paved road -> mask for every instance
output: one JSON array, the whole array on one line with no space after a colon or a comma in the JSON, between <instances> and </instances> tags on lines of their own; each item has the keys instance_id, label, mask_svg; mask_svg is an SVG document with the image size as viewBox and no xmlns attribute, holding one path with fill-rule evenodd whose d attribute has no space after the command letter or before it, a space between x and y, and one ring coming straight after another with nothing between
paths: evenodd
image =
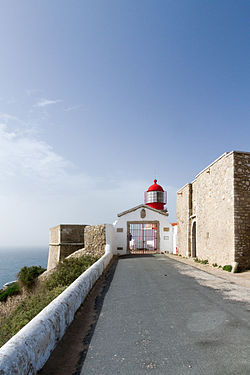
<instances>
[{"instance_id":1,"label":"paved road","mask_svg":"<svg viewBox=\"0 0 250 375\"><path fill-rule=\"evenodd\" d=\"M175 261L164 256L147 257L120 258L111 285L105 296L101 312L94 331L80 375L113 375L117 374L128 375L146 374L193 375L227 375L250 375L250 306L246 303L225 299L222 291L203 286L192 276L192 267ZM181 270L187 271L189 276L183 274Z\"/></svg>"}]
</instances>

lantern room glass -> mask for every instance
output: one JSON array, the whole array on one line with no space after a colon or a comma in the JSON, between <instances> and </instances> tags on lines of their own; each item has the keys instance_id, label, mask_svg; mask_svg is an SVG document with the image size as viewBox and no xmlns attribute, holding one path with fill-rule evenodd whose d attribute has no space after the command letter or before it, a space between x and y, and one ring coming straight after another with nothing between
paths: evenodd
<instances>
[{"instance_id":1,"label":"lantern room glass","mask_svg":"<svg viewBox=\"0 0 250 375\"><path fill-rule=\"evenodd\" d=\"M166 202L166 192L158 191L148 191L150 192L145 192L144 197L145 204L152 203L161 203L165 204Z\"/></svg>"}]
</instances>

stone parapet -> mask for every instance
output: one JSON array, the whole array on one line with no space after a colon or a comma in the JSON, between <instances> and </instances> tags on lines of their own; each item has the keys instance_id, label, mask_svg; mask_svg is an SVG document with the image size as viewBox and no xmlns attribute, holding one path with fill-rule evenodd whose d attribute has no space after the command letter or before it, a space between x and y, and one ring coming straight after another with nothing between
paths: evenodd
<instances>
[{"instance_id":1,"label":"stone parapet","mask_svg":"<svg viewBox=\"0 0 250 375\"><path fill-rule=\"evenodd\" d=\"M50 238L49 251L48 264L47 269L49 270L53 268L57 265L59 261L65 258L76 251L84 247L84 230L86 225L65 224L61 224L57 226L50 229Z\"/></svg>"},{"instance_id":2,"label":"stone parapet","mask_svg":"<svg viewBox=\"0 0 250 375\"><path fill-rule=\"evenodd\" d=\"M102 256L105 252L106 238L106 232L104 224L100 225L95 225L91 226L87 225L82 225L62 224L57 226L50 229L50 243L49 250L48 265L47 270L50 270L55 267L62 260L72 254L81 249L81 254L84 255Z\"/></svg>"}]
</instances>

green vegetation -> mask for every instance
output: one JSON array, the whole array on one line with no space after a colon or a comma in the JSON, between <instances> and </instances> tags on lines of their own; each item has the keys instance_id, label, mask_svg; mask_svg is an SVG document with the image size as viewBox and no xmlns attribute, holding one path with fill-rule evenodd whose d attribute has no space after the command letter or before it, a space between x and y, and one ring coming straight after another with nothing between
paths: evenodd
<instances>
[{"instance_id":1,"label":"green vegetation","mask_svg":"<svg viewBox=\"0 0 250 375\"><path fill-rule=\"evenodd\" d=\"M41 267L42 266L36 266L26 267L26 266L22 268L21 269L18 274L18 280L21 285L29 289L33 287L38 276L43 273L46 269Z\"/></svg>"},{"instance_id":2,"label":"green vegetation","mask_svg":"<svg viewBox=\"0 0 250 375\"><path fill-rule=\"evenodd\" d=\"M201 264L208 264L208 260L201 260Z\"/></svg>"},{"instance_id":3,"label":"green vegetation","mask_svg":"<svg viewBox=\"0 0 250 375\"><path fill-rule=\"evenodd\" d=\"M231 272L232 270L232 266L230 265L225 265L225 267L224 265L222 269L226 271Z\"/></svg>"},{"instance_id":4,"label":"green vegetation","mask_svg":"<svg viewBox=\"0 0 250 375\"><path fill-rule=\"evenodd\" d=\"M52 290L58 286L68 286L86 270L92 264L99 259L98 257L88 256L83 256L78 258L72 258L66 259L58 265L56 272L52 274L46 282L46 286L48 290Z\"/></svg>"},{"instance_id":5,"label":"green vegetation","mask_svg":"<svg viewBox=\"0 0 250 375\"><path fill-rule=\"evenodd\" d=\"M196 257L195 259L194 257L194 261L198 263L204 264L208 264L208 260L200 260L200 259Z\"/></svg>"},{"instance_id":6,"label":"green vegetation","mask_svg":"<svg viewBox=\"0 0 250 375\"><path fill-rule=\"evenodd\" d=\"M18 284L19 283L14 283L6 289L4 290L0 290L0 302L5 302L7 300L8 296L16 295L20 293L20 288Z\"/></svg>"},{"instance_id":7,"label":"green vegetation","mask_svg":"<svg viewBox=\"0 0 250 375\"><path fill-rule=\"evenodd\" d=\"M212 266L214 267L218 267L217 263L213 263Z\"/></svg>"},{"instance_id":8,"label":"green vegetation","mask_svg":"<svg viewBox=\"0 0 250 375\"><path fill-rule=\"evenodd\" d=\"M15 310L6 318L0 320L0 347L5 343L22 328L56 297L60 294L78 277L98 259L98 257L88 256L84 256L77 258L72 258L66 259L58 265L57 270L49 277L47 281L41 283L36 290L29 289L29 294L27 298L21 302Z\"/></svg>"}]
</instances>

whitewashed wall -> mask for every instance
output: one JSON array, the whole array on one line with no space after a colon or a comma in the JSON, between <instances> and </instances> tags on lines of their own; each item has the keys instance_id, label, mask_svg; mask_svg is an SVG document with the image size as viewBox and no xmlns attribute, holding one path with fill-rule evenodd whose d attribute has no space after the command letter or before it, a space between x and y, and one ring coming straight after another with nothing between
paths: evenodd
<instances>
[{"instance_id":1,"label":"whitewashed wall","mask_svg":"<svg viewBox=\"0 0 250 375\"><path fill-rule=\"evenodd\" d=\"M116 242L115 229L113 225L111 224L105 224L106 232L106 244L110 246L110 250L114 255L116 252Z\"/></svg>"},{"instance_id":2,"label":"whitewashed wall","mask_svg":"<svg viewBox=\"0 0 250 375\"><path fill-rule=\"evenodd\" d=\"M173 241L172 239L173 246L172 250L173 254L177 254L177 250L176 252L177 246L177 229L178 229L177 225L176 225L172 227L172 233Z\"/></svg>"},{"instance_id":3,"label":"whitewashed wall","mask_svg":"<svg viewBox=\"0 0 250 375\"><path fill-rule=\"evenodd\" d=\"M143 220L140 215L142 207L140 207L134 211L127 213L122 216L118 217L117 221L114 224L114 229L115 231L114 236L115 246L113 247L114 251L114 254L118 254L123 255L127 253L127 221L139 221L143 222L152 221L159 221L160 246L160 252L166 252L164 251L172 252L172 227L168 220L167 216L152 210L148 209L147 207L143 207L146 211L146 216ZM169 231L165 233L162 229L168 227ZM117 232L117 228L123 228L123 232ZM116 248L124 248L121 250Z\"/></svg>"},{"instance_id":4,"label":"whitewashed wall","mask_svg":"<svg viewBox=\"0 0 250 375\"><path fill-rule=\"evenodd\" d=\"M46 307L0 349L0 375L31 375L36 374L38 370L42 368L48 359L50 355L72 321L76 312L97 280L101 275L111 260L113 255L108 244L106 247L106 251L104 255L78 278L62 293Z\"/></svg>"}]
</instances>

